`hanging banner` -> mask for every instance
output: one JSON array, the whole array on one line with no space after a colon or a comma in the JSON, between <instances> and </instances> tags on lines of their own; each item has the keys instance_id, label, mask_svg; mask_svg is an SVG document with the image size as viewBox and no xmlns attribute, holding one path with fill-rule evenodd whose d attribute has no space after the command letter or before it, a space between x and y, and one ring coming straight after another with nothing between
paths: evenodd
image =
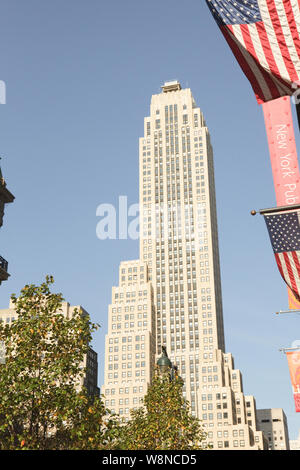
<instances>
[{"instance_id":1,"label":"hanging banner","mask_svg":"<svg viewBox=\"0 0 300 470\"><path fill-rule=\"evenodd\" d=\"M271 163L277 206L288 206L300 203L300 176L294 130L292 116L290 98L285 96L262 104L269 148ZM289 309L300 309L300 302L290 288L288 291Z\"/></svg>"},{"instance_id":2,"label":"hanging banner","mask_svg":"<svg viewBox=\"0 0 300 470\"><path fill-rule=\"evenodd\" d=\"M296 412L300 412L300 351L290 351L286 352L289 368L290 375L292 384Z\"/></svg>"},{"instance_id":3,"label":"hanging banner","mask_svg":"<svg viewBox=\"0 0 300 470\"><path fill-rule=\"evenodd\" d=\"M288 287L288 301L289 309L292 310L300 310L300 301L296 299L296 298L292 291Z\"/></svg>"},{"instance_id":4,"label":"hanging banner","mask_svg":"<svg viewBox=\"0 0 300 470\"><path fill-rule=\"evenodd\" d=\"M300 177L297 154L291 109L290 98L285 96L263 104L263 109L269 148L277 206L283 206L299 204L300 200Z\"/></svg>"}]
</instances>

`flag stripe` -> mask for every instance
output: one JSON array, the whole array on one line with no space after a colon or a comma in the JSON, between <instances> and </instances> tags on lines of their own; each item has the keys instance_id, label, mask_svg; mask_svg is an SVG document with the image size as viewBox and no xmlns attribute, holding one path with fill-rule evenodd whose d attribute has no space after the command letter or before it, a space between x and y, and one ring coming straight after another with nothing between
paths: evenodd
<instances>
[{"instance_id":1,"label":"flag stripe","mask_svg":"<svg viewBox=\"0 0 300 470\"><path fill-rule=\"evenodd\" d=\"M278 94L278 89L274 82L271 78L268 72L269 68L262 50L259 38L257 32L255 23L254 25L241 25L240 27L243 37L246 48L250 53L253 57L256 63L262 66L261 72L268 87L271 93L271 96L274 96Z\"/></svg>"},{"instance_id":2,"label":"flag stripe","mask_svg":"<svg viewBox=\"0 0 300 470\"><path fill-rule=\"evenodd\" d=\"M291 0L290 2L295 21L296 28L298 33L299 38L300 36L300 0Z\"/></svg>"},{"instance_id":3,"label":"flag stripe","mask_svg":"<svg viewBox=\"0 0 300 470\"><path fill-rule=\"evenodd\" d=\"M293 269L290 262L288 255L289 254L283 253L275 253L275 257L278 268L281 275L283 279L291 290L297 300L300 300L300 290L298 286L296 281L297 278L298 283L299 285L299 279L296 272L296 279L295 278L293 273Z\"/></svg>"},{"instance_id":4,"label":"flag stripe","mask_svg":"<svg viewBox=\"0 0 300 470\"><path fill-rule=\"evenodd\" d=\"M240 25L232 25L234 26L229 25L228 28L232 33L233 39L236 43L239 51L239 58L242 54L252 75L254 76L262 95L266 101L270 100L272 97L269 87L268 87L263 75L261 69L247 50L240 27Z\"/></svg>"},{"instance_id":5,"label":"flag stripe","mask_svg":"<svg viewBox=\"0 0 300 470\"><path fill-rule=\"evenodd\" d=\"M259 83L255 75L251 69L247 61L241 53L240 48L232 33L229 28L225 27L220 28L226 40L231 48L241 67L243 71L249 80L255 93L258 100L264 95Z\"/></svg>"},{"instance_id":6,"label":"flag stripe","mask_svg":"<svg viewBox=\"0 0 300 470\"><path fill-rule=\"evenodd\" d=\"M293 291L293 292L297 292L297 288L293 274L293 272L292 268L290 264L289 258L287 253L282 253L281 256L283 257L284 261L283 268L284 266L284 271L289 279L291 287Z\"/></svg>"},{"instance_id":7,"label":"flag stripe","mask_svg":"<svg viewBox=\"0 0 300 470\"><path fill-rule=\"evenodd\" d=\"M286 281L282 266L281 261L279 254L275 253L275 257L278 267L280 273L283 279Z\"/></svg>"},{"instance_id":8,"label":"flag stripe","mask_svg":"<svg viewBox=\"0 0 300 470\"><path fill-rule=\"evenodd\" d=\"M290 284L293 291L294 292L296 292L299 297L299 293L295 279L292 265L290 261L289 254L284 252L285 253L282 253L285 263L285 266L286 270L284 270L289 278L290 280Z\"/></svg>"},{"instance_id":9,"label":"flag stripe","mask_svg":"<svg viewBox=\"0 0 300 470\"><path fill-rule=\"evenodd\" d=\"M271 17L267 4L267 0L259 0L260 8L264 20L263 22L265 29L270 45L270 49L267 49L269 56L270 50L274 54L274 58L281 76L286 80L290 82L290 78L289 74L288 69L284 60L277 36L273 28Z\"/></svg>"},{"instance_id":10,"label":"flag stripe","mask_svg":"<svg viewBox=\"0 0 300 470\"><path fill-rule=\"evenodd\" d=\"M241 52L244 53L245 58L249 64L250 68L254 73L258 81L260 87L266 99L267 100L271 99L272 94L271 93L264 76L264 72L261 67L254 59L251 54L248 50L243 37L242 29L244 25L235 25L227 27L232 31L237 41L242 45Z\"/></svg>"},{"instance_id":11,"label":"flag stripe","mask_svg":"<svg viewBox=\"0 0 300 470\"><path fill-rule=\"evenodd\" d=\"M273 32L273 29L268 28L268 22L258 22L256 25L264 44L266 50L266 54L268 59L272 63L275 73L278 71L281 76L289 80L289 75L284 61L282 57L280 48L276 36ZM268 21L272 21L268 17Z\"/></svg>"},{"instance_id":12,"label":"flag stripe","mask_svg":"<svg viewBox=\"0 0 300 470\"><path fill-rule=\"evenodd\" d=\"M295 81L298 79L298 75L295 69L294 64L292 60L290 52L291 52L286 43L286 37L283 32L281 22L277 12L276 5L274 0L266 0L267 6L269 11L272 11L271 19L271 23L269 26L271 31L267 30L271 35L273 30L275 38L277 36L282 57L284 61L291 81Z\"/></svg>"},{"instance_id":13,"label":"flag stripe","mask_svg":"<svg viewBox=\"0 0 300 470\"><path fill-rule=\"evenodd\" d=\"M277 61L279 64L277 65L265 27L264 22L257 22L255 25L260 39L263 51L267 51L266 52L265 56L268 63L269 69L271 73L272 70L274 82L275 80L280 90L286 92L284 93L289 93L290 89L286 81L281 77L285 74L286 76L287 74L286 68L281 56L277 57Z\"/></svg>"},{"instance_id":14,"label":"flag stripe","mask_svg":"<svg viewBox=\"0 0 300 470\"><path fill-rule=\"evenodd\" d=\"M287 2L277 1L275 3L277 10L278 16L282 27L282 31L284 35L287 47L288 47L289 53L298 75L299 70L299 66L297 66L299 59L299 44L298 47L298 52L296 44L297 42L297 36L294 37L294 31L295 29L293 13L290 4L288 8Z\"/></svg>"},{"instance_id":15,"label":"flag stripe","mask_svg":"<svg viewBox=\"0 0 300 470\"><path fill-rule=\"evenodd\" d=\"M292 9L288 7L287 3L285 2L284 1L284 6L286 17L287 24L287 28L289 28L290 35L294 44L296 59L296 60L299 59L300 55L300 43L299 32L297 29L297 25L296 23L294 14ZM297 19L298 19L299 22L299 16Z\"/></svg>"},{"instance_id":16,"label":"flag stripe","mask_svg":"<svg viewBox=\"0 0 300 470\"><path fill-rule=\"evenodd\" d=\"M296 253L291 251L287 253L292 271L293 278L296 285L296 290L300 296L300 284L298 264L297 254ZM293 252L296 256L294 259ZM296 263L295 261L296 258Z\"/></svg>"},{"instance_id":17,"label":"flag stripe","mask_svg":"<svg viewBox=\"0 0 300 470\"><path fill-rule=\"evenodd\" d=\"M297 253L293 251L292 253L291 251L291 255L292 255L295 267L295 268L297 271L297 273L300 280L300 266L299 259Z\"/></svg>"}]
</instances>

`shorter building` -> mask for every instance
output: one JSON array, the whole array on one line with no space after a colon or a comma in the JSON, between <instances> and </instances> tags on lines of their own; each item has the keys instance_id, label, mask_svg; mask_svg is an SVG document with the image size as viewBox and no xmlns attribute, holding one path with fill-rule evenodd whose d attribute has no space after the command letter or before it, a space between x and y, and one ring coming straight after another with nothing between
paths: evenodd
<instances>
[{"instance_id":1,"label":"shorter building","mask_svg":"<svg viewBox=\"0 0 300 470\"><path fill-rule=\"evenodd\" d=\"M90 396L100 396L100 390L97 385L98 381L98 365L97 354L90 346L87 353L85 356L81 367L85 370L85 374L81 381L81 386L84 386ZM0 309L0 320L8 324L16 320L17 316L16 312L14 308L14 304L10 300L10 304L8 309ZM72 306L67 302L63 302L60 313L61 313L67 318L71 318L75 309L80 310L83 315L90 315L80 306ZM0 343L0 362L5 363L5 354L3 349Z\"/></svg>"},{"instance_id":2,"label":"shorter building","mask_svg":"<svg viewBox=\"0 0 300 470\"><path fill-rule=\"evenodd\" d=\"M224 353L219 350L215 350L211 355L210 361L203 361L201 367L203 375L202 380L201 389L195 393L201 394L201 410L197 410L197 414L201 419L204 430L207 434L207 442L213 450L268 450L268 444L263 432L257 426L255 398L251 395L245 395L243 389L242 375L240 370L236 369L234 365L234 360L231 353ZM183 370L182 365L174 361L178 368L180 376L184 379L184 375L181 371ZM210 371L214 374L210 382L206 377ZM173 363L172 354L171 359Z\"/></svg>"},{"instance_id":3,"label":"shorter building","mask_svg":"<svg viewBox=\"0 0 300 470\"><path fill-rule=\"evenodd\" d=\"M109 306L108 327L105 344L105 372L103 390L106 407L113 412L119 414L127 422L130 416L130 409L135 409L141 406L154 372L155 360L155 316L152 285L149 280L147 264L143 262L134 260L122 262L119 271L119 285L112 288L112 302Z\"/></svg>"},{"instance_id":4,"label":"shorter building","mask_svg":"<svg viewBox=\"0 0 300 470\"><path fill-rule=\"evenodd\" d=\"M257 426L264 434L268 440L269 450L290 450L289 444L289 440L287 420L286 416L282 408L273 408L271 409L263 409L257 410Z\"/></svg>"},{"instance_id":5,"label":"shorter building","mask_svg":"<svg viewBox=\"0 0 300 470\"><path fill-rule=\"evenodd\" d=\"M299 430L299 434L297 439L295 440L290 440L289 442L290 450L300 450L300 432Z\"/></svg>"},{"instance_id":6,"label":"shorter building","mask_svg":"<svg viewBox=\"0 0 300 470\"><path fill-rule=\"evenodd\" d=\"M3 223L4 211L5 205L14 201L14 197L11 192L7 189L5 180L4 180L0 167L0 227L2 227ZM9 275L8 272L8 262L0 255L0 284L8 279Z\"/></svg>"}]
</instances>

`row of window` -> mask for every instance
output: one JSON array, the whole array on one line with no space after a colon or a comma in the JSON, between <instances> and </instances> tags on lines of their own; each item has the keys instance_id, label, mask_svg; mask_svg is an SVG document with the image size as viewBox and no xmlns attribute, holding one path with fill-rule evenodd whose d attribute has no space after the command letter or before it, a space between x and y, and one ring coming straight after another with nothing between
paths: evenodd
<instances>
[{"instance_id":1,"label":"row of window","mask_svg":"<svg viewBox=\"0 0 300 470\"><path fill-rule=\"evenodd\" d=\"M132 314L134 313L129 314L127 313L120 315L121 314L117 315L113 314L112 317L111 316L113 322L116 321L125 321L139 319L145 318L144 319L148 317L148 315L145 311L144 313L138 313Z\"/></svg>"},{"instance_id":2,"label":"row of window","mask_svg":"<svg viewBox=\"0 0 300 470\"><path fill-rule=\"evenodd\" d=\"M119 313L128 312L132 312L136 310L141 310L144 308L145 311L147 309L147 305L145 304L141 305L140 303L138 306L134 305L135 306L131 306L113 307L112 309L112 313ZM147 301L147 299L141 299L141 301Z\"/></svg>"},{"instance_id":3,"label":"row of window","mask_svg":"<svg viewBox=\"0 0 300 470\"><path fill-rule=\"evenodd\" d=\"M12 317L3 317L5 318L0 317L0 322L4 322L5 319L5 323L9 324L10 323L14 321L15 321L15 317L14 316Z\"/></svg>"},{"instance_id":4,"label":"row of window","mask_svg":"<svg viewBox=\"0 0 300 470\"><path fill-rule=\"evenodd\" d=\"M190 127L188 126L181 126L183 127L181 129L184 134L186 132L187 135L190 134ZM162 138L162 130L158 130L160 131L154 131L154 138ZM142 144L145 145L152 143L150 138L145 138L142 140ZM200 130L194 130L194 135L197 136L201 136L203 132ZM150 124L149 120L146 124L147 129L149 128L150 130ZM178 130L178 126L176 123L174 127L176 131L177 128ZM149 133L148 136L150 135Z\"/></svg>"},{"instance_id":5,"label":"row of window","mask_svg":"<svg viewBox=\"0 0 300 470\"><path fill-rule=\"evenodd\" d=\"M115 299L127 297L135 297L136 293L134 291L132 292L126 292L126 296L125 297L123 292L118 293L117 291L115 294ZM139 291L139 296L147 296L148 293L146 289L145 291Z\"/></svg>"},{"instance_id":6,"label":"row of window","mask_svg":"<svg viewBox=\"0 0 300 470\"><path fill-rule=\"evenodd\" d=\"M144 389L142 386L136 387L138 386L136 386L132 387L132 389L129 387L122 388L124 387L122 387L118 389L118 393L121 394L127 394L131 393L135 394L137 393L141 393L145 390ZM116 391L115 387L110 389L105 389L105 396L111 395L115 395Z\"/></svg>"},{"instance_id":7,"label":"row of window","mask_svg":"<svg viewBox=\"0 0 300 470\"><path fill-rule=\"evenodd\" d=\"M141 282L139 283L143 283L144 275L145 274L140 274L139 276L135 275L127 275L127 278L126 276L122 276L121 278L123 282L127 279L129 281L136 280L134 281L140 280Z\"/></svg>"},{"instance_id":8,"label":"row of window","mask_svg":"<svg viewBox=\"0 0 300 470\"><path fill-rule=\"evenodd\" d=\"M124 268L122 268L121 271L124 275L126 272L131 273L137 273L139 268L139 270L140 272L144 271L144 266L140 266L138 269L137 267L130 268L132 267Z\"/></svg>"},{"instance_id":9,"label":"row of window","mask_svg":"<svg viewBox=\"0 0 300 470\"><path fill-rule=\"evenodd\" d=\"M130 323L126 323L123 325L123 329L135 328L136 325L139 328L146 328L148 325L147 321L137 321L137 323L131 322ZM122 329L122 325L119 323L113 323L112 325L112 329L115 330L120 330Z\"/></svg>"},{"instance_id":10,"label":"row of window","mask_svg":"<svg viewBox=\"0 0 300 470\"><path fill-rule=\"evenodd\" d=\"M154 165L147 162L148 159L144 159L142 170L143 183L151 182L151 177L152 172L151 168L155 170L155 187L159 187L164 181L164 179L171 185L171 180L170 176L173 175L177 176L177 181L172 178L172 187L181 180L184 182L193 182L193 175L196 176L200 173L204 173L204 158L203 151L200 150L196 152L193 165L192 156L185 157L181 160L182 164L180 166L180 161L179 157L166 158L162 157L158 158L154 158ZM166 178L163 177L165 170ZM149 159L151 162L151 157Z\"/></svg>"},{"instance_id":11,"label":"row of window","mask_svg":"<svg viewBox=\"0 0 300 470\"><path fill-rule=\"evenodd\" d=\"M175 123L175 127L176 126L178 121L177 106L175 103L174 105L170 105L169 110L168 110L166 105L165 110L165 124L167 128L169 123L171 124ZM189 121L189 115L187 114L183 114L182 117L182 124L187 125ZM194 123L194 127L198 127L199 123L198 118L199 117L197 113L193 113ZM155 119L155 129L160 129L161 127L161 119L156 118L158 119ZM150 126L147 126L147 134L148 136L150 133ZM156 115L160 114L159 110L156 110ZM172 106L174 106L174 113L173 115L173 111ZM147 122L147 125L151 123ZM149 134L148 133L148 128L149 130Z\"/></svg>"},{"instance_id":12,"label":"row of window","mask_svg":"<svg viewBox=\"0 0 300 470\"><path fill-rule=\"evenodd\" d=\"M127 372L121 372L123 373L119 375L119 373L118 372L114 372L114 374L110 373L108 373L108 378L109 380L114 378L115 379L119 379L120 377L125 378L129 378L133 377L132 372L133 371L129 371ZM145 376L145 370L140 370L142 371L136 370L135 373L135 377Z\"/></svg>"},{"instance_id":13,"label":"row of window","mask_svg":"<svg viewBox=\"0 0 300 470\"><path fill-rule=\"evenodd\" d=\"M204 411L209 410L213 410L213 403L205 403L203 404L202 405L202 410ZM216 405L216 409L221 409L223 406L223 409L227 409L227 402L222 403L217 403Z\"/></svg>"},{"instance_id":14,"label":"row of window","mask_svg":"<svg viewBox=\"0 0 300 470\"><path fill-rule=\"evenodd\" d=\"M237 430L238 429L233 429L232 432L232 436L235 437L239 437L237 436L244 437L244 431L243 429ZM229 431L225 430L221 431L217 431L217 436L218 438L223 437L228 438L229 436ZM213 432L211 431L210 430L207 434L208 439L212 439L213 437Z\"/></svg>"},{"instance_id":15,"label":"row of window","mask_svg":"<svg viewBox=\"0 0 300 470\"><path fill-rule=\"evenodd\" d=\"M146 367L146 361L138 362L140 361L136 362L135 363L135 364L131 362L127 363L122 363L122 369L128 369L137 368ZM113 364L109 364L109 370L116 370L119 368L119 364L120 363L116 362Z\"/></svg>"},{"instance_id":16,"label":"row of window","mask_svg":"<svg viewBox=\"0 0 300 470\"><path fill-rule=\"evenodd\" d=\"M226 412L223 413L219 412L215 414L215 415L212 413L205 414L207 413L202 414L202 420L204 421L209 420L211 421L215 419L215 416L217 420L228 419L228 413Z\"/></svg>"},{"instance_id":17,"label":"row of window","mask_svg":"<svg viewBox=\"0 0 300 470\"><path fill-rule=\"evenodd\" d=\"M109 361L110 362L117 361L117 363L120 359L123 360L132 360L132 354L130 353L128 354L122 354L121 358L117 355L113 355L115 356L109 355L108 359ZM135 356L136 359L145 358L145 353L136 353ZM144 362L143 363L144 365Z\"/></svg>"},{"instance_id":18,"label":"row of window","mask_svg":"<svg viewBox=\"0 0 300 470\"><path fill-rule=\"evenodd\" d=\"M134 404L142 404L143 402L143 398L140 398L136 397L131 400L127 399L119 399L118 404L121 405L130 405L131 403ZM112 407L116 406L116 400L114 399L110 400L105 400L105 404L107 407L112 406Z\"/></svg>"},{"instance_id":19,"label":"row of window","mask_svg":"<svg viewBox=\"0 0 300 470\"><path fill-rule=\"evenodd\" d=\"M237 441L239 440L234 440L233 443L233 447L241 447L241 448L245 447L245 441L243 440ZM218 441L217 443L217 447L220 448L229 448L229 441ZM213 449L213 443L210 443L210 444Z\"/></svg>"},{"instance_id":20,"label":"row of window","mask_svg":"<svg viewBox=\"0 0 300 470\"><path fill-rule=\"evenodd\" d=\"M138 335L134 337L136 338L131 337L133 336L125 336L121 338L111 338L109 340L109 344L118 343L119 343L119 340L120 339L122 343L131 343L134 338L135 340L137 342L146 340L145 339L145 335Z\"/></svg>"}]
</instances>

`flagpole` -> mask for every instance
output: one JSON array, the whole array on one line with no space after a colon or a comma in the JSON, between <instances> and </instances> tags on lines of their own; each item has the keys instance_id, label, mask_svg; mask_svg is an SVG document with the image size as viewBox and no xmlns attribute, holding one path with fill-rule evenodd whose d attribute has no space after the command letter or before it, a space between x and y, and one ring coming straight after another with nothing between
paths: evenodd
<instances>
[{"instance_id":1,"label":"flagpole","mask_svg":"<svg viewBox=\"0 0 300 470\"><path fill-rule=\"evenodd\" d=\"M280 348L279 351L282 352L289 351L293 351L300 350L300 347L295 347L297 348Z\"/></svg>"},{"instance_id":2,"label":"flagpole","mask_svg":"<svg viewBox=\"0 0 300 470\"><path fill-rule=\"evenodd\" d=\"M298 122L298 126L300 131L300 103L298 103L295 105Z\"/></svg>"},{"instance_id":3,"label":"flagpole","mask_svg":"<svg viewBox=\"0 0 300 470\"><path fill-rule=\"evenodd\" d=\"M300 314L300 310L292 309L288 309L290 310L281 310L277 312L274 313L278 314L282 314L293 313Z\"/></svg>"},{"instance_id":4,"label":"flagpole","mask_svg":"<svg viewBox=\"0 0 300 470\"><path fill-rule=\"evenodd\" d=\"M296 204L294 205L282 206L272 207L274 208L261 209L257 211L256 210L252 210L251 213L253 216L259 213L263 215L267 213L277 212L291 210L299 210L300 208L300 204Z\"/></svg>"}]
</instances>

